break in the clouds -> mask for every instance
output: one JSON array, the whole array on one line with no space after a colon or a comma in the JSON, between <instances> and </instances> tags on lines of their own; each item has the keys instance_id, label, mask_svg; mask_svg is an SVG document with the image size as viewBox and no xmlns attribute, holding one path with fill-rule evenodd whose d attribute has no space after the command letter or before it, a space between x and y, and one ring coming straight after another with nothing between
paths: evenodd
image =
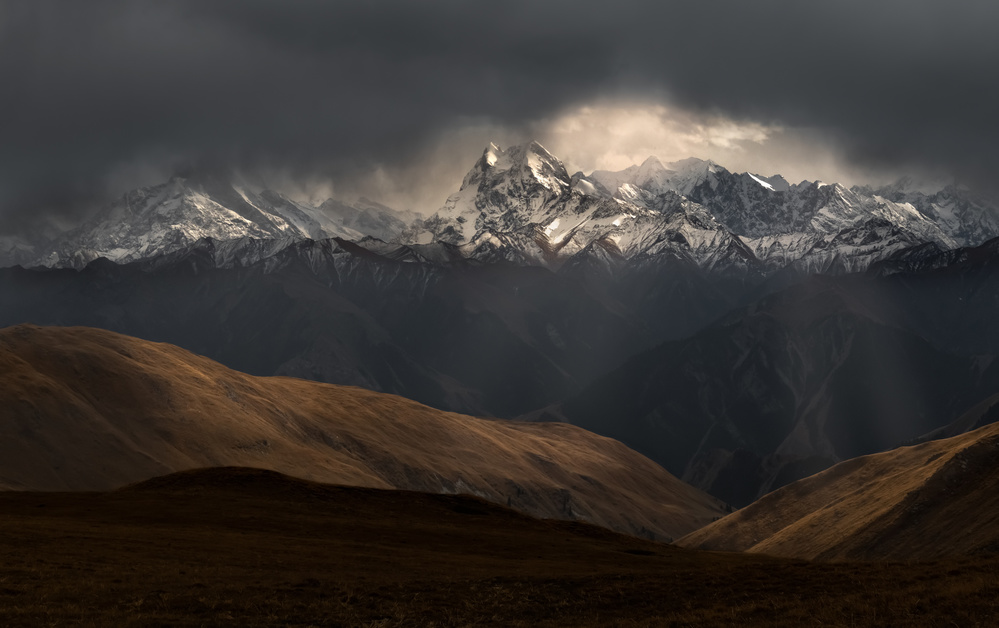
<instances>
[{"instance_id":1,"label":"break in the clouds","mask_svg":"<svg viewBox=\"0 0 999 628\"><path fill-rule=\"evenodd\" d=\"M804 133L831 143L792 161L852 169L937 168L985 185L997 167L999 88L993 73L999 58L999 6L990 0L901 0L825 2L708 0L673 2L518 1L490 3L460 1L178 0L0 0L0 214L7 223L41 211L71 211L120 187L187 163L235 166L247 171L284 172L296 180L391 188L396 196L411 188L412 206L424 205L428 181L451 174L451 161L464 160L476 133L492 130L508 138L547 132L548 146L571 162L624 161L640 149L660 154L703 141L698 157L715 151L768 163L726 166L765 171L782 164L779 150L791 155L808 147ZM605 126L592 116L602 111L620 113L630 108L639 116L668 110L673 117L649 131L670 130L658 146L641 146L639 123L608 119ZM626 130L620 146L605 145L603 128L616 125ZM568 139L571 124L594 129L593 138ZM671 125L674 118L695 126Z\"/></svg>"},{"instance_id":2,"label":"break in the clouds","mask_svg":"<svg viewBox=\"0 0 999 628\"><path fill-rule=\"evenodd\" d=\"M798 127L790 128L744 120L739 121L716 113L685 110L658 102L607 101L567 108L548 117L513 126L468 121L437 135L434 141L426 141L408 163L373 164L366 170L336 179L322 176L296 181L293 172L270 172L268 184L305 199L319 199L334 193L345 197L368 196L394 207L433 213L456 187L490 141L504 147L536 139L564 161L569 171L620 170L654 155L667 162L693 157L709 159L737 172L748 171L767 175L780 173L793 182L807 180L837 181L849 185L857 183L885 183L910 170L858 165L851 161L833 136L816 130Z\"/></svg>"}]
</instances>

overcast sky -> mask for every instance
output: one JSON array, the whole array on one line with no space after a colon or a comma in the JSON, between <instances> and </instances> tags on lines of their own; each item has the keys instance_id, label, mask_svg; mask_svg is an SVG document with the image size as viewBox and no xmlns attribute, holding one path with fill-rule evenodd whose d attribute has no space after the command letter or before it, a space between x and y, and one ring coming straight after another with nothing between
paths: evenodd
<instances>
[{"instance_id":1,"label":"overcast sky","mask_svg":"<svg viewBox=\"0 0 999 628\"><path fill-rule=\"evenodd\" d=\"M690 156L710 157L732 169L855 182L911 171L947 172L977 186L993 184L999 135L999 4L993 0L679 1L391 1L341 2L322 0L0 0L0 231L16 229L28 216L71 216L135 185L158 182L183 165L234 166L305 194L368 194L399 207L433 211L492 139L503 145L536 137L573 169L620 168L654 153L668 160Z\"/></svg>"}]
</instances>

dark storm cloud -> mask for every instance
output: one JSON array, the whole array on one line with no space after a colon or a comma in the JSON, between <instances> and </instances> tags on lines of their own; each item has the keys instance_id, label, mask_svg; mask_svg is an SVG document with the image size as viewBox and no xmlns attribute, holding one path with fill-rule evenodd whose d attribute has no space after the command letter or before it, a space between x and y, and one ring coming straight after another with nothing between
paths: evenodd
<instances>
[{"instance_id":1,"label":"dark storm cloud","mask_svg":"<svg viewBox=\"0 0 999 628\"><path fill-rule=\"evenodd\" d=\"M139 161L232 163L245 167L279 167L304 172L346 172L371 160L403 162L437 132L473 119L514 126L596 97L668 98L678 104L768 122L829 128L862 160L942 165L975 177L995 170L999 88L993 74L999 61L999 9L993 2L843 1L825 3L716 1L678 2L545 2L245 0L212 1L0 0L0 211L8 220L40 210L70 207L106 192L108 173Z\"/></svg>"}]
</instances>

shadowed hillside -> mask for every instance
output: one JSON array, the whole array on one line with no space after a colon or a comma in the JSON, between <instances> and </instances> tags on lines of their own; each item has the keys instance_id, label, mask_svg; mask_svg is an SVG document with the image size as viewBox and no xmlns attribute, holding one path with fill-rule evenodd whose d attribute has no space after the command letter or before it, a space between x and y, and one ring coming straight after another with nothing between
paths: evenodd
<instances>
[{"instance_id":1,"label":"shadowed hillside","mask_svg":"<svg viewBox=\"0 0 999 628\"><path fill-rule=\"evenodd\" d=\"M908 564L863 563L821 564L760 556L691 551L618 534L583 523L534 519L474 497L321 485L261 470L225 468L183 472L108 493L0 493L0 625L197 626L571 626L861 626L994 625L999 612L995 558Z\"/></svg>"},{"instance_id":2,"label":"shadowed hillside","mask_svg":"<svg viewBox=\"0 0 999 628\"><path fill-rule=\"evenodd\" d=\"M245 375L178 348L88 328L43 328L21 325L0 332L0 487L27 490L102 490L178 470L216 466L249 466L271 469L312 480L371 487L474 494L536 516L584 520L629 533L662 538L677 537L701 526L722 512L720 503L674 478L656 464L615 441L566 425L547 425L487 420L439 411L397 396L288 378L262 378Z\"/></svg>"},{"instance_id":3,"label":"shadowed hillside","mask_svg":"<svg viewBox=\"0 0 999 628\"><path fill-rule=\"evenodd\" d=\"M548 420L561 420L621 440L693 485L733 505L744 506L775 489L849 459L883 451L909 443L959 418L967 408L999 390L999 363L990 356L949 353L922 337L897 325L899 301L878 302L868 282L813 276L809 281L764 297L748 307L733 311L694 336L638 354L567 401L526 416Z\"/></svg>"}]
</instances>

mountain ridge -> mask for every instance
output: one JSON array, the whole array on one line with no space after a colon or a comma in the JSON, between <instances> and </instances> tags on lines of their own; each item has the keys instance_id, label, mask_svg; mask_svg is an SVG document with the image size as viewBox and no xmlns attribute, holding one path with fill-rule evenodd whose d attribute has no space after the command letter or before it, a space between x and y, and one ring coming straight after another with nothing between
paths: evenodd
<instances>
[{"instance_id":1,"label":"mountain ridge","mask_svg":"<svg viewBox=\"0 0 999 628\"><path fill-rule=\"evenodd\" d=\"M7 236L0 246L10 264L81 267L101 255L119 263L147 259L182 248L206 236L220 241L243 238L343 239L358 242L371 237L403 246L454 245L461 257L481 263L503 262L558 268L576 255L589 255L597 241L618 248L623 259L610 264L617 267L634 257L653 258L649 243L668 242L674 256L687 256L710 271L756 277L791 268L800 273L855 272L907 248L931 242L945 249L976 245L999 234L999 204L952 184L929 194L905 179L879 189L806 181L790 185L783 177L731 172L713 162L693 158L666 164L654 156L624 170L569 174L562 162L536 141L503 150L491 143L465 176L458 190L430 217L422 220L363 199L351 205L332 199L316 206L291 200L279 193L226 180L218 174L177 177L162 185L131 191L86 223L48 243L46 254L30 254L43 245ZM756 259L719 260L703 251L715 241L738 241ZM689 241L689 220L675 225L677 213L711 216L710 238Z\"/></svg>"}]
</instances>

